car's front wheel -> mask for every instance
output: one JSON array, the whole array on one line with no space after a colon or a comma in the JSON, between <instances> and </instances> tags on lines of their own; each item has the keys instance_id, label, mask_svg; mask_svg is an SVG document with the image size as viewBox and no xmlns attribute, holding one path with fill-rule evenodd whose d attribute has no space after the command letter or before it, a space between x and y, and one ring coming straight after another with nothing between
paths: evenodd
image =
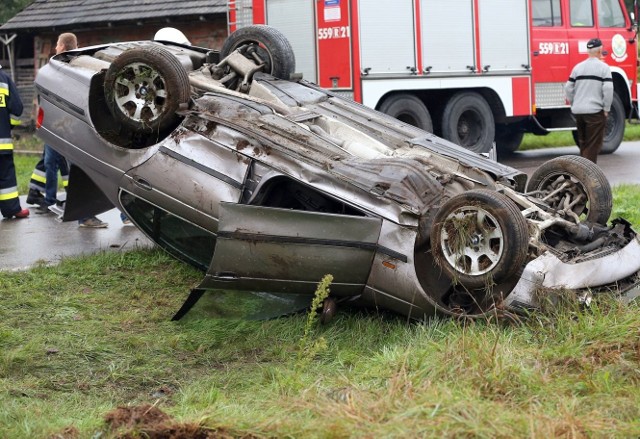
<instances>
[{"instance_id":1,"label":"car's front wheel","mask_svg":"<svg viewBox=\"0 0 640 439\"><path fill-rule=\"evenodd\" d=\"M191 89L187 72L174 55L161 47L148 45L127 50L115 59L107 71L104 86L105 99L114 118L129 128L138 132L158 132L170 127L179 119L176 113L181 104L189 102Z\"/></svg>"},{"instance_id":2,"label":"car's front wheel","mask_svg":"<svg viewBox=\"0 0 640 439\"><path fill-rule=\"evenodd\" d=\"M430 239L434 259L448 277L465 288L473 289L482 287L489 288L495 283L499 283L512 277L523 267L527 257L529 235L526 221L516 205L504 195L494 191L480 189L458 194L446 202L439 210L435 217Z\"/></svg>"}]
</instances>

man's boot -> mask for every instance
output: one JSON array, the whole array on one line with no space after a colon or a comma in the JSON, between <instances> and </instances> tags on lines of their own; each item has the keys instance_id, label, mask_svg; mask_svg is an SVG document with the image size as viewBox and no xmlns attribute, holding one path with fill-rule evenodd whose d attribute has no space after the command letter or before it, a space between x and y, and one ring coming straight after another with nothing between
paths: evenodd
<instances>
[{"instance_id":1,"label":"man's boot","mask_svg":"<svg viewBox=\"0 0 640 439\"><path fill-rule=\"evenodd\" d=\"M27 196L26 203L32 205L40 205L44 203L44 197L41 192L36 189L29 189L28 195Z\"/></svg>"}]
</instances>

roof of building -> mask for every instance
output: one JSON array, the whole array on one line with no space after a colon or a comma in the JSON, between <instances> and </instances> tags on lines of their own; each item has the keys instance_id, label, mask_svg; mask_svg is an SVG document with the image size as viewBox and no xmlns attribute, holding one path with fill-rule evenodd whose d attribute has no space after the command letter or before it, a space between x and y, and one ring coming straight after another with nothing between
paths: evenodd
<instances>
[{"instance_id":1,"label":"roof of building","mask_svg":"<svg viewBox=\"0 0 640 439\"><path fill-rule=\"evenodd\" d=\"M227 10L225 0L34 0L31 4L1 26L0 30L27 31L33 30L70 28L89 25L103 25L108 26L116 23L161 20L169 17L181 18L206 16L223 13Z\"/></svg>"}]
</instances>

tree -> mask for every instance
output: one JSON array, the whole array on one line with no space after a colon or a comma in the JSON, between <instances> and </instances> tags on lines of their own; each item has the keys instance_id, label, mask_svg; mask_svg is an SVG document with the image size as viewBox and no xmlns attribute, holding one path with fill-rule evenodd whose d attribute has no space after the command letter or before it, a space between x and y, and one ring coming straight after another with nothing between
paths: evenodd
<instances>
[{"instance_id":1,"label":"tree","mask_svg":"<svg viewBox=\"0 0 640 439\"><path fill-rule=\"evenodd\" d=\"M2 7L0 7L0 24L4 24L15 15L23 9L33 1L31 0L2 0Z\"/></svg>"}]
</instances>

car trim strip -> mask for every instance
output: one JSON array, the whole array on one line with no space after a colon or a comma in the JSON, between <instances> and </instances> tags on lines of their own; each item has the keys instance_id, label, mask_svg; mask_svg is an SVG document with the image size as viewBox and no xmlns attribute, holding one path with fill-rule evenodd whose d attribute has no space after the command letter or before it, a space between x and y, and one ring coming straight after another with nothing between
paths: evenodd
<instances>
[{"instance_id":1,"label":"car trim strip","mask_svg":"<svg viewBox=\"0 0 640 439\"><path fill-rule=\"evenodd\" d=\"M322 245L326 245L356 248L376 251L394 258L406 263L408 260L407 256L403 254L379 245L375 243L369 243L357 241L352 241L298 237L257 234L237 232L232 232L218 231L217 238L223 238L248 241L287 243L299 244Z\"/></svg>"},{"instance_id":2,"label":"car trim strip","mask_svg":"<svg viewBox=\"0 0 640 439\"><path fill-rule=\"evenodd\" d=\"M44 89L40 86L36 84L36 88L39 94L48 98L51 102L55 104L56 102L64 105L74 112L84 117L86 112L81 108L67 100L56 94L51 92Z\"/></svg>"},{"instance_id":3,"label":"car trim strip","mask_svg":"<svg viewBox=\"0 0 640 439\"><path fill-rule=\"evenodd\" d=\"M164 146L159 147L159 152L167 155L189 166L193 167L226 183L238 189L243 189L243 183L228 177L228 176L202 164L188 158Z\"/></svg>"}]
</instances>

